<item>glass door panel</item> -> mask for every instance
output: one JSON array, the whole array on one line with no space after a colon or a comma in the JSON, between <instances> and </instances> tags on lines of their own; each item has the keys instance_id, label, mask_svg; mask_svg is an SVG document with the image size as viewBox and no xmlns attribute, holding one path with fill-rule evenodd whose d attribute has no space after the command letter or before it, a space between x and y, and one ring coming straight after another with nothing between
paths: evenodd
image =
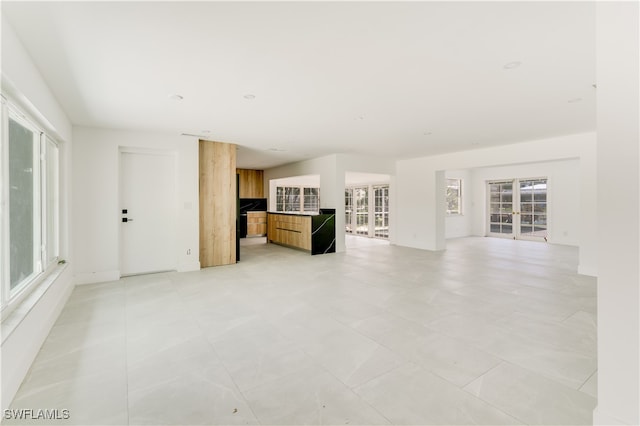
<instances>
[{"instance_id":1,"label":"glass door panel","mask_svg":"<svg viewBox=\"0 0 640 426\"><path fill-rule=\"evenodd\" d=\"M547 238L547 179L528 179L526 180L520 180L519 184L520 210L520 224L518 236L524 238Z\"/></svg>"},{"instance_id":2,"label":"glass door panel","mask_svg":"<svg viewBox=\"0 0 640 426\"><path fill-rule=\"evenodd\" d=\"M503 181L501 182L489 182L490 205L489 206L489 234L513 234L513 189L514 185L513 181Z\"/></svg>"},{"instance_id":3,"label":"glass door panel","mask_svg":"<svg viewBox=\"0 0 640 426\"><path fill-rule=\"evenodd\" d=\"M345 188L345 232L352 234L353 232L353 189L349 188Z\"/></svg>"},{"instance_id":4,"label":"glass door panel","mask_svg":"<svg viewBox=\"0 0 640 426\"><path fill-rule=\"evenodd\" d=\"M355 234L369 236L369 194L368 187L358 187L353 189L353 196L355 207L356 220L355 229Z\"/></svg>"},{"instance_id":5,"label":"glass door panel","mask_svg":"<svg viewBox=\"0 0 640 426\"><path fill-rule=\"evenodd\" d=\"M389 186L379 186L374 188L374 204L374 236L378 238L389 238Z\"/></svg>"}]
</instances>

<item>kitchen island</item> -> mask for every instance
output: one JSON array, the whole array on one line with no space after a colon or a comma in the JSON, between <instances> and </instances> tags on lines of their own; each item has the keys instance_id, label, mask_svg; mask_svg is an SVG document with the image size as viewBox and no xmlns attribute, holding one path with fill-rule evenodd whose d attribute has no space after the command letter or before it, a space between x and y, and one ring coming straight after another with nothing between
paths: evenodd
<instances>
[{"instance_id":1,"label":"kitchen island","mask_svg":"<svg viewBox=\"0 0 640 426\"><path fill-rule=\"evenodd\" d=\"M267 241L278 244L307 251L314 255L335 252L335 209L320 209L319 214L294 214L269 212L267 219Z\"/></svg>"}]
</instances>

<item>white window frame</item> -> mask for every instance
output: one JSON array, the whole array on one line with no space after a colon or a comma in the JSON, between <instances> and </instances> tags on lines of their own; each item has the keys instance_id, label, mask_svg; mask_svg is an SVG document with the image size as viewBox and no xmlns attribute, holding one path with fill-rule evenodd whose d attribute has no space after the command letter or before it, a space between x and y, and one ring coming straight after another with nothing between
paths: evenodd
<instances>
[{"instance_id":1,"label":"white window frame","mask_svg":"<svg viewBox=\"0 0 640 426\"><path fill-rule=\"evenodd\" d=\"M293 185L280 185L276 187L276 211L283 213L289 213L293 214L298 213L302 214L307 213L311 213L315 214L319 213L320 209L320 188L316 187ZM286 197L285 193L287 188L295 188L299 190L299 206L298 210L284 210L286 200L283 198L282 200L278 200L278 189L283 188L282 197ZM316 189L318 192L317 198L318 200L318 209L314 210L305 210L305 189Z\"/></svg>"},{"instance_id":2,"label":"white window frame","mask_svg":"<svg viewBox=\"0 0 640 426\"><path fill-rule=\"evenodd\" d=\"M2 237L0 244L0 258L2 274L2 285L0 291L0 308L3 318L31 292L58 264L59 256L60 226L60 147L57 141L45 133L35 120L25 114L9 100L2 95L1 115L0 154L0 173L2 177L2 185L0 185L0 230ZM34 188L33 212L34 216L33 251L34 271L11 290L10 277L10 238L9 161L9 123L10 119L34 132L33 174ZM47 167L47 153L49 149L56 149L55 180L56 201L53 206L47 204L47 186L48 182ZM47 216L51 207L55 218L52 223L55 228L54 247L47 248ZM55 248L56 256L50 256L48 252Z\"/></svg>"},{"instance_id":3,"label":"white window frame","mask_svg":"<svg viewBox=\"0 0 640 426\"><path fill-rule=\"evenodd\" d=\"M9 298L10 284L10 272L8 267L9 261L9 224L8 205L7 182L9 182L9 175L8 160L5 164L5 161L8 157L8 137L9 133L8 124L8 108L7 101L4 96L1 96L0 129L2 129L0 136L0 170L1 176L0 183L0 232L1 236L0 241L0 268L1 274L0 281L2 284L0 290L0 306L3 311Z\"/></svg>"},{"instance_id":4,"label":"white window frame","mask_svg":"<svg viewBox=\"0 0 640 426\"><path fill-rule=\"evenodd\" d=\"M446 192L445 190L446 204L447 208L446 212L448 216L463 216L463 193L462 195L463 187L463 180L460 178L447 178L446 181ZM457 210L450 210L448 201L450 188L457 188Z\"/></svg>"},{"instance_id":5,"label":"white window frame","mask_svg":"<svg viewBox=\"0 0 640 426\"><path fill-rule=\"evenodd\" d=\"M49 136L43 133L42 136L41 149L42 173L41 185L42 195L41 199L42 209L42 233L44 242L42 245L42 261L45 266L45 269L56 263L59 259L60 225L60 148L58 143ZM55 203L53 206L49 206L49 179L53 178L49 175L50 167L55 167L54 184L53 186ZM52 223L54 230L54 241L49 241L49 214L54 216ZM54 165L51 165L49 155L53 148L55 151ZM50 255L53 251L56 255ZM49 211L51 207L53 211Z\"/></svg>"}]
</instances>

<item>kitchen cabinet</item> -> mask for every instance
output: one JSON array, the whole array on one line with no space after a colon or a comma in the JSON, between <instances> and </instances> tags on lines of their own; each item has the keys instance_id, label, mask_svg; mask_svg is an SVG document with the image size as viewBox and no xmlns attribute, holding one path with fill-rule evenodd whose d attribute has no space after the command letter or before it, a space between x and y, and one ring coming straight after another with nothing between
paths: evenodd
<instances>
[{"instance_id":1,"label":"kitchen cabinet","mask_svg":"<svg viewBox=\"0 0 640 426\"><path fill-rule=\"evenodd\" d=\"M319 214L315 215L268 213L267 222L267 240L270 242L307 251L314 255L319 254L335 252L335 209L321 209Z\"/></svg>"},{"instance_id":2,"label":"kitchen cabinet","mask_svg":"<svg viewBox=\"0 0 640 426\"><path fill-rule=\"evenodd\" d=\"M258 212L250 211L245 214L247 214L247 237L258 236L263 236L267 234L267 215L266 211Z\"/></svg>"},{"instance_id":3,"label":"kitchen cabinet","mask_svg":"<svg viewBox=\"0 0 640 426\"><path fill-rule=\"evenodd\" d=\"M239 198L264 198L264 170L237 169L236 171L239 176Z\"/></svg>"}]
</instances>

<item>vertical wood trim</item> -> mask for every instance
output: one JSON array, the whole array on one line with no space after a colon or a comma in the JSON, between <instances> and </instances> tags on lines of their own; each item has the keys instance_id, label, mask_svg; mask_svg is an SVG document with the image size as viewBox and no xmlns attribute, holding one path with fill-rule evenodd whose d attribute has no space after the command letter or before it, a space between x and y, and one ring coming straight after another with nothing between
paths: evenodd
<instances>
[{"instance_id":1,"label":"vertical wood trim","mask_svg":"<svg viewBox=\"0 0 640 426\"><path fill-rule=\"evenodd\" d=\"M201 140L199 144L199 163L200 243L200 262L202 267L216 266L236 263L236 150L235 145Z\"/></svg>"}]
</instances>

